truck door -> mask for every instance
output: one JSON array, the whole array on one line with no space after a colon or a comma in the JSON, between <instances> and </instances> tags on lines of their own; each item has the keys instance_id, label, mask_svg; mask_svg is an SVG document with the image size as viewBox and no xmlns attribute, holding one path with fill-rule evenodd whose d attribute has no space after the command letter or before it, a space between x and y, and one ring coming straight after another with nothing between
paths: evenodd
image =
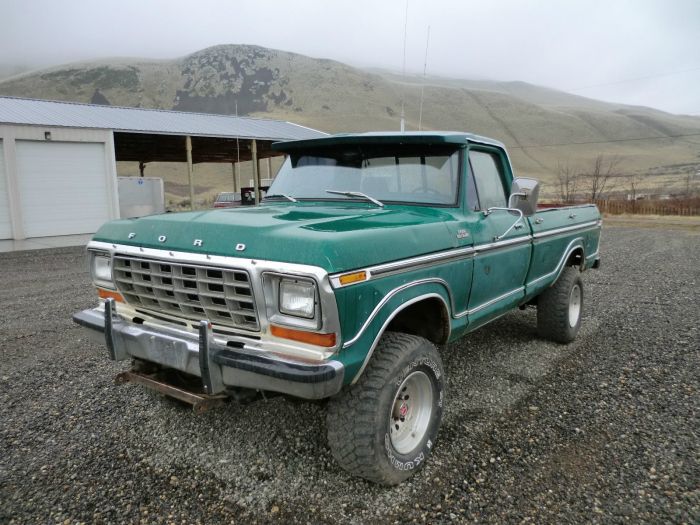
<instances>
[{"instance_id":1,"label":"truck door","mask_svg":"<svg viewBox=\"0 0 700 525\"><path fill-rule=\"evenodd\" d=\"M468 176L474 177L477 202L471 208L478 213L474 226L473 238L476 251L468 310L469 326L483 324L511 308L524 297L524 283L530 262L531 250L530 228L527 220L523 220L505 235L503 234L517 221L518 215L505 211L493 211L487 215L484 213L487 209L496 207L507 208L506 172L510 177L510 172L505 155L498 149L482 148L469 150Z\"/></svg>"}]
</instances>

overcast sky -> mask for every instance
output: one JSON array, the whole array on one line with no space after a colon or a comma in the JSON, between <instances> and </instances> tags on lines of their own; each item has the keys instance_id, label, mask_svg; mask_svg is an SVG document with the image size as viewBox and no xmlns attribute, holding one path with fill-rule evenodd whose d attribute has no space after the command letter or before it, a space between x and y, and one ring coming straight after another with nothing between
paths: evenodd
<instances>
[{"instance_id":1,"label":"overcast sky","mask_svg":"<svg viewBox=\"0 0 700 525\"><path fill-rule=\"evenodd\" d=\"M406 67L409 72L422 72L428 25L430 29L428 73L452 77L526 81L598 99L650 106L672 112L700 115L700 0L408 0ZM110 56L175 58L215 44L255 44L365 66L377 66L401 71L406 0L280 0L256 1L190 0L121 0L117 3L97 0L0 0L0 64L46 65Z\"/></svg>"}]
</instances>

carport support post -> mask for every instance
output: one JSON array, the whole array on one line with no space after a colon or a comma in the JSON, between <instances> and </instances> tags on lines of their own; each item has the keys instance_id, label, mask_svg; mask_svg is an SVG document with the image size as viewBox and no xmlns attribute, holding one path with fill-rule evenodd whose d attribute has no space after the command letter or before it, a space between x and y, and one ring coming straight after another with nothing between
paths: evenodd
<instances>
[{"instance_id":1,"label":"carport support post","mask_svg":"<svg viewBox=\"0 0 700 525\"><path fill-rule=\"evenodd\" d=\"M195 201L194 197L195 197L193 177L192 145L191 137L186 135L186 142L187 164L190 198L190 209L194 211Z\"/></svg>"},{"instance_id":2,"label":"carport support post","mask_svg":"<svg viewBox=\"0 0 700 525\"><path fill-rule=\"evenodd\" d=\"M259 169L257 153L257 143L254 138L251 142L251 149L254 185L255 205L259 204L260 198L260 188Z\"/></svg>"},{"instance_id":3,"label":"carport support post","mask_svg":"<svg viewBox=\"0 0 700 525\"><path fill-rule=\"evenodd\" d=\"M267 177L268 179L272 179L272 168L271 157L269 157L266 159L267 163Z\"/></svg>"},{"instance_id":4,"label":"carport support post","mask_svg":"<svg viewBox=\"0 0 700 525\"><path fill-rule=\"evenodd\" d=\"M233 188L233 192L237 192L237 168L238 164L236 162L232 162L232 170Z\"/></svg>"},{"instance_id":5,"label":"carport support post","mask_svg":"<svg viewBox=\"0 0 700 525\"><path fill-rule=\"evenodd\" d=\"M258 184L258 188L262 196L262 172L261 163L262 159L258 158L257 161L257 170Z\"/></svg>"}]
</instances>

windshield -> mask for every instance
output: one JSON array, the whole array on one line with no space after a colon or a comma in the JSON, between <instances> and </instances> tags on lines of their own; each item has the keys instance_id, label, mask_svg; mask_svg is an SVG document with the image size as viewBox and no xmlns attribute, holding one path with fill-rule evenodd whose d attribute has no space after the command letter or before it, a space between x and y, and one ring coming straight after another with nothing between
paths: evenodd
<instances>
[{"instance_id":1,"label":"windshield","mask_svg":"<svg viewBox=\"0 0 700 525\"><path fill-rule=\"evenodd\" d=\"M328 190L339 192L358 192L384 203L388 202L418 204L453 205L457 203L459 155L455 147L433 147L423 150L412 148L399 147L386 148L359 148L292 154L286 159L268 192L269 196L286 196L301 200L368 200L358 196L329 194Z\"/></svg>"}]
</instances>

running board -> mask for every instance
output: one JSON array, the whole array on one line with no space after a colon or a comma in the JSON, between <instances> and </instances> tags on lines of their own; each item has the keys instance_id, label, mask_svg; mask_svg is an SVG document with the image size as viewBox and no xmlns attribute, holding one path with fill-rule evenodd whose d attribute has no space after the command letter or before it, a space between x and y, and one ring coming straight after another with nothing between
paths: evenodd
<instances>
[{"instance_id":1,"label":"running board","mask_svg":"<svg viewBox=\"0 0 700 525\"><path fill-rule=\"evenodd\" d=\"M120 384L128 382L139 384L157 392L184 402L192 406L194 413L202 413L210 409L223 404L228 397L227 395L212 395L190 391L159 380L150 375L131 370L118 374L115 379L115 383Z\"/></svg>"}]
</instances>

